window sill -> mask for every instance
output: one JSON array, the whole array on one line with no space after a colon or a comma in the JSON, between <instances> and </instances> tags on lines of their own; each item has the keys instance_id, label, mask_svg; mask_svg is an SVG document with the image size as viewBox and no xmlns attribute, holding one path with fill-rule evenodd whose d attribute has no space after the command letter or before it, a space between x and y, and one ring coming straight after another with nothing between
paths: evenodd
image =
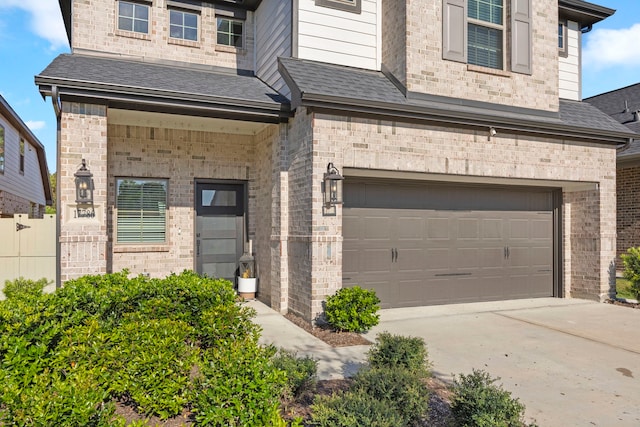
<instances>
[{"instance_id":1,"label":"window sill","mask_svg":"<svg viewBox=\"0 0 640 427\"><path fill-rule=\"evenodd\" d=\"M493 75L503 77L511 77L511 73L503 70L480 66L475 65L467 64L467 70L480 73Z\"/></svg>"},{"instance_id":2,"label":"window sill","mask_svg":"<svg viewBox=\"0 0 640 427\"><path fill-rule=\"evenodd\" d=\"M168 40L168 44L176 45L195 48L200 48L201 46L200 42L196 41L186 40L173 38L169 38Z\"/></svg>"},{"instance_id":3,"label":"window sill","mask_svg":"<svg viewBox=\"0 0 640 427\"><path fill-rule=\"evenodd\" d=\"M169 252L170 248L169 244L147 245L132 245L114 244L113 249L113 253L133 253L156 252Z\"/></svg>"},{"instance_id":4,"label":"window sill","mask_svg":"<svg viewBox=\"0 0 640 427\"><path fill-rule=\"evenodd\" d=\"M242 48L238 48L231 46L220 45L216 45L215 48L216 51L223 52L235 53L236 54L242 55L246 53L246 49Z\"/></svg>"},{"instance_id":5,"label":"window sill","mask_svg":"<svg viewBox=\"0 0 640 427\"><path fill-rule=\"evenodd\" d=\"M151 39L150 35L147 33L140 33L131 31L127 31L118 29L115 31L115 35L123 37L131 38L135 39L144 40L150 41Z\"/></svg>"}]
</instances>

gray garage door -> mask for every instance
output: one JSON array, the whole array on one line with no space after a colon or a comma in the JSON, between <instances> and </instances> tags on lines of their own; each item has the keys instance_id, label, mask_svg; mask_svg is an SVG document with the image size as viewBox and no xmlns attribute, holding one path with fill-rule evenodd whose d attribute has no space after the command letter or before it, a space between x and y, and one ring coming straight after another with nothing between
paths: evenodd
<instances>
[{"instance_id":1,"label":"gray garage door","mask_svg":"<svg viewBox=\"0 0 640 427\"><path fill-rule=\"evenodd\" d=\"M438 184L416 184L392 182L359 182L349 179L345 182L343 220L343 286L358 285L376 290L385 308L437 304L553 296L553 223L553 191L544 189L497 187L479 187Z\"/></svg>"}]
</instances>

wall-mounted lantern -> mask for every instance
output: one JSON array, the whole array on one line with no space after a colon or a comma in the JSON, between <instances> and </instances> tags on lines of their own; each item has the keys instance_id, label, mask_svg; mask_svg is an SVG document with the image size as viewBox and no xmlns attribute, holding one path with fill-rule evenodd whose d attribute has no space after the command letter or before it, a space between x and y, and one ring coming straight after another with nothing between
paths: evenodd
<instances>
[{"instance_id":1,"label":"wall-mounted lantern","mask_svg":"<svg viewBox=\"0 0 640 427\"><path fill-rule=\"evenodd\" d=\"M86 204L93 205L93 176L91 172L87 169L85 159L82 159L82 165L74 175L75 179L76 193L76 204Z\"/></svg>"},{"instance_id":2,"label":"wall-mounted lantern","mask_svg":"<svg viewBox=\"0 0 640 427\"><path fill-rule=\"evenodd\" d=\"M342 198L342 181L345 179L340 174L337 168L331 162L327 166L327 172L324 174L322 187L324 204L323 209L324 214L328 216L336 214L335 206L343 203Z\"/></svg>"}]
</instances>

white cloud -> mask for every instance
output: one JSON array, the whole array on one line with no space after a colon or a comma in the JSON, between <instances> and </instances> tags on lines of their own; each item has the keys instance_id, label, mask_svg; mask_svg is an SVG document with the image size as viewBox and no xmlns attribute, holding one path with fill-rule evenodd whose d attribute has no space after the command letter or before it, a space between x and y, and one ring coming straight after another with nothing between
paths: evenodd
<instances>
[{"instance_id":1,"label":"white cloud","mask_svg":"<svg viewBox=\"0 0 640 427\"><path fill-rule=\"evenodd\" d=\"M640 39L640 23L637 23L628 28L616 29L596 29L588 36L584 50L583 65L590 68L601 69L615 67L636 66L640 65L640 49L638 49L638 42Z\"/></svg>"},{"instance_id":2,"label":"white cloud","mask_svg":"<svg viewBox=\"0 0 640 427\"><path fill-rule=\"evenodd\" d=\"M58 1L54 0L0 0L0 9L17 8L22 9L30 15L29 23L29 27L32 32L38 36L48 41L51 45L51 49L59 49L68 46L67 36L59 7ZM10 25L5 24L5 29Z\"/></svg>"},{"instance_id":3,"label":"white cloud","mask_svg":"<svg viewBox=\"0 0 640 427\"><path fill-rule=\"evenodd\" d=\"M43 121L26 121L25 123L30 130L33 131L39 130L45 128L47 122Z\"/></svg>"}]
</instances>

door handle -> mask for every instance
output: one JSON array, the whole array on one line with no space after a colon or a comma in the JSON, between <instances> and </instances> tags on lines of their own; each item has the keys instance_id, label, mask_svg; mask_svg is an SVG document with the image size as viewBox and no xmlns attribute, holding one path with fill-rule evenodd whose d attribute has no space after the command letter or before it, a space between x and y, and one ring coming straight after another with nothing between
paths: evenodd
<instances>
[{"instance_id":1,"label":"door handle","mask_svg":"<svg viewBox=\"0 0 640 427\"><path fill-rule=\"evenodd\" d=\"M508 246L506 249L507 259L511 258L510 257L510 249Z\"/></svg>"},{"instance_id":2,"label":"door handle","mask_svg":"<svg viewBox=\"0 0 640 427\"><path fill-rule=\"evenodd\" d=\"M199 239L198 239L196 243L197 253L196 251L196 256L199 257L200 255L200 245L201 243Z\"/></svg>"},{"instance_id":3,"label":"door handle","mask_svg":"<svg viewBox=\"0 0 640 427\"><path fill-rule=\"evenodd\" d=\"M395 260L397 263L398 259L398 251L396 247L395 249Z\"/></svg>"},{"instance_id":4,"label":"door handle","mask_svg":"<svg viewBox=\"0 0 640 427\"><path fill-rule=\"evenodd\" d=\"M398 257L398 253L397 248L391 248L391 252L392 262L397 262Z\"/></svg>"}]
</instances>

